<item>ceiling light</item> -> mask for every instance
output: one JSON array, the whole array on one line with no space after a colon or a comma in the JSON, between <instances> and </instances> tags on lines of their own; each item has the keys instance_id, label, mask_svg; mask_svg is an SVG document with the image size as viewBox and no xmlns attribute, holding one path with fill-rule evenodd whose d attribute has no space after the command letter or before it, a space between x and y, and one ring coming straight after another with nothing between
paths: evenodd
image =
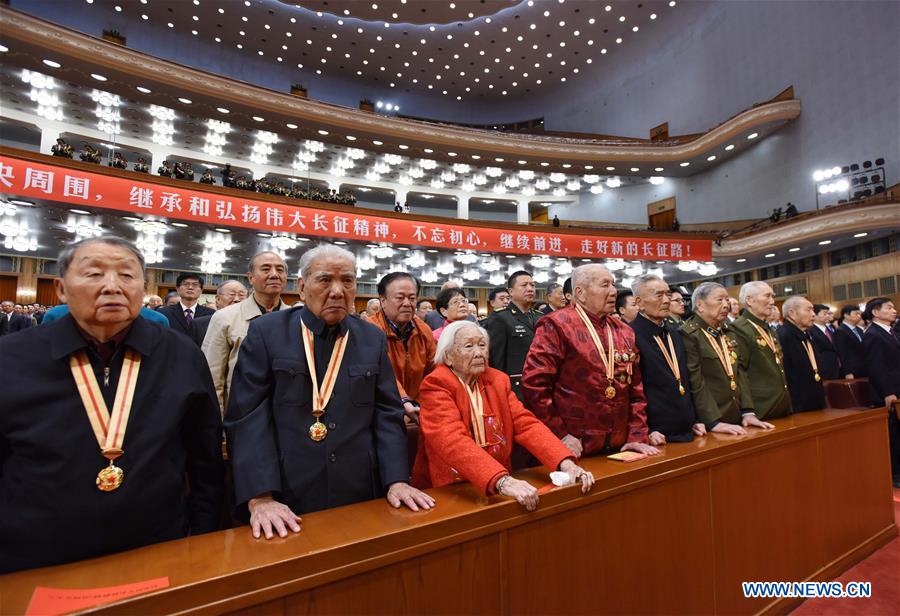
<instances>
[{"instance_id":1,"label":"ceiling light","mask_svg":"<svg viewBox=\"0 0 900 616\"><path fill-rule=\"evenodd\" d=\"M329 132L323 129L319 129L319 130L317 131L319 135L326 136L330 133Z\"/></svg>"},{"instance_id":2,"label":"ceiling light","mask_svg":"<svg viewBox=\"0 0 900 616\"><path fill-rule=\"evenodd\" d=\"M770 258L775 257L775 253L768 253L763 256L766 258Z\"/></svg>"},{"instance_id":3,"label":"ceiling light","mask_svg":"<svg viewBox=\"0 0 900 616\"><path fill-rule=\"evenodd\" d=\"M105 76L95 73L91 73L91 77L98 81L104 82L108 80Z\"/></svg>"},{"instance_id":4,"label":"ceiling light","mask_svg":"<svg viewBox=\"0 0 900 616\"><path fill-rule=\"evenodd\" d=\"M231 233L231 229L226 228L222 227L216 227L218 228L214 228L214 230L219 232L222 233Z\"/></svg>"},{"instance_id":5,"label":"ceiling light","mask_svg":"<svg viewBox=\"0 0 900 616\"><path fill-rule=\"evenodd\" d=\"M659 185L663 184L665 180L663 177L656 176L652 176L649 178L649 182L653 185Z\"/></svg>"},{"instance_id":6,"label":"ceiling light","mask_svg":"<svg viewBox=\"0 0 900 616\"><path fill-rule=\"evenodd\" d=\"M681 165L679 166L684 167L688 167L690 164L690 162L683 162L679 164Z\"/></svg>"},{"instance_id":7,"label":"ceiling light","mask_svg":"<svg viewBox=\"0 0 900 616\"><path fill-rule=\"evenodd\" d=\"M629 171L634 172L639 172L640 170L639 168L633 167L629 169L631 170Z\"/></svg>"},{"instance_id":8,"label":"ceiling light","mask_svg":"<svg viewBox=\"0 0 900 616\"><path fill-rule=\"evenodd\" d=\"M265 121L264 118L263 118L259 116L252 116L252 119L257 122L261 122Z\"/></svg>"},{"instance_id":9,"label":"ceiling light","mask_svg":"<svg viewBox=\"0 0 900 616\"><path fill-rule=\"evenodd\" d=\"M87 215L91 215L91 212L85 210L75 209L68 210L72 213L76 214Z\"/></svg>"},{"instance_id":10,"label":"ceiling light","mask_svg":"<svg viewBox=\"0 0 900 616\"><path fill-rule=\"evenodd\" d=\"M823 240L817 243L820 245L828 245L832 243L832 241L830 240Z\"/></svg>"},{"instance_id":11,"label":"ceiling light","mask_svg":"<svg viewBox=\"0 0 900 616\"><path fill-rule=\"evenodd\" d=\"M0 53L4 53L8 52L8 47L4 45L0 45Z\"/></svg>"},{"instance_id":12,"label":"ceiling light","mask_svg":"<svg viewBox=\"0 0 900 616\"><path fill-rule=\"evenodd\" d=\"M43 62L46 65L52 68L60 68L61 64L55 61L47 59L44 59Z\"/></svg>"},{"instance_id":13,"label":"ceiling light","mask_svg":"<svg viewBox=\"0 0 900 616\"><path fill-rule=\"evenodd\" d=\"M192 101L189 99L183 97L179 97L178 100L180 102L184 104L192 104Z\"/></svg>"},{"instance_id":14,"label":"ceiling light","mask_svg":"<svg viewBox=\"0 0 900 616\"><path fill-rule=\"evenodd\" d=\"M760 135L756 132L749 134L747 138L749 140L751 140L756 138Z\"/></svg>"},{"instance_id":15,"label":"ceiling light","mask_svg":"<svg viewBox=\"0 0 900 616\"><path fill-rule=\"evenodd\" d=\"M188 227L188 224L179 222L171 222L170 224L175 227L181 228L185 228Z\"/></svg>"},{"instance_id":16,"label":"ceiling light","mask_svg":"<svg viewBox=\"0 0 900 616\"><path fill-rule=\"evenodd\" d=\"M707 161L710 162L711 162L717 159L716 155L711 155L707 157Z\"/></svg>"},{"instance_id":17,"label":"ceiling light","mask_svg":"<svg viewBox=\"0 0 900 616\"><path fill-rule=\"evenodd\" d=\"M654 171L659 172L663 172L664 170L664 168L660 167L656 167L654 170Z\"/></svg>"},{"instance_id":18,"label":"ceiling light","mask_svg":"<svg viewBox=\"0 0 900 616\"><path fill-rule=\"evenodd\" d=\"M379 140L373 140L372 143L377 146L379 146L383 145L383 142Z\"/></svg>"},{"instance_id":19,"label":"ceiling light","mask_svg":"<svg viewBox=\"0 0 900 616\"><path fill-rule=\"evenodd\" d=\"M869 234L866 232L863 232L859 233L853 235L855 236L852 237L857 238L865 237Z\"/></svg>"},{"instance_id":20,"label":"ceiling light","mask_svg":"<svg viewBox=\"0 0 900 616\"><path fill-rule=\"evenodd\" d=\"M226 108L222 107L217 107L217 111L218 111L221 113L226 114L230 113L230 110Z\"/></svg>"},{"instance_id":21,"label":"ceiling light","mask_svg":"<svg viewBox=\"0 0 900 616\"><path fill-rule=\"evenodd\" d=\"M736 145L732 144L728 144L725 148L724 147L725 151L730 151L734 149Z\"/></svg>"},{"instance_id":22,"label":"ceiling light","mask_svg":"<svg viewBox=\"0 0 900 616\"><path fill-rule=\"evenodd\" d=\"M291 123L287 123L286 126L287 127L291 129L296 129L299 127L295 124Z\"/></svg>"},{"instance_id":23,"label":"ceiling light","mask_svg":"<svg viewBox=\"0 0 900 616\"><path fill-rule=\"evenodd\" d=\"M800 251L802 249L799 247L793 247L789 249L788 252L792 252L791 253Z\"/></svg>"}]
</instances>

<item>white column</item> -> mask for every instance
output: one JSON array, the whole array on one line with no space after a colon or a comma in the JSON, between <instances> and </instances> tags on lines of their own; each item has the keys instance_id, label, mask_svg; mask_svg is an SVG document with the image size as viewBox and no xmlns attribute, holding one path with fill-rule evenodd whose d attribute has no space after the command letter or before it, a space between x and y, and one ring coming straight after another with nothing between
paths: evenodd
<instances>
[{"instance_id":1,"label":"white column","mask_svg":"<svg viewBox=\"0 0 900 616\"><path fill-rule=\"evenodd\" d=\"M528 199L517 199L517 223L522 224L528 224L530 221L529 207L529 203Z\"/></svg>"},{"instance_id":2,"label":"white column","mask_svg":"<svg viewBox=\"0 0 900 616\"><path fill-rule=\"evenodd\" d=\"M156 145L153 147L149 148L151 155L149 174L156 175L157 171L168 156L167 150L163 149L165 147Z\"/></svg>"},{"instance_id":3,"label":"white column","mask_svg":"<svg viewBox=\"0 0 900 616\"><path fill-rule=\"evenodd\" d=\"M334 190L334 191L339 193L341 188L342 183L338 180L329 180L328 182L328 186L329 190Z\"/></svg>"},{"instance_id":4,"label":"white column","mask_svg":"<svg viewBox=\"0 0 900 616\"><path fill-rule=\"evenodd\" d=\"M402 207L406 203L407 199L408 191L399 189L395 189L395 203L399 203Z\"/></svg>"},{"instance_id":5,"label":"white column","mask_svg":"<svg viewBox=\"0 0 900 616\"><path fill-rule=\"evenodd\" d=\"M469 206L471 197L468 195L457 195L457 218L461 220L469 220Z\"/></svg>"},{"instance_id":6,"label":"white column","mask_svg":"<svg viewBox=\"0 0 900 616\"><path fill-rule=\"evenodd\" d=\"M43 120L36 125L41 131L40 153L50 155L52 146L56 144L56 140L67 128L61 123L50 120Z\"/></svg>"}]
</instances>

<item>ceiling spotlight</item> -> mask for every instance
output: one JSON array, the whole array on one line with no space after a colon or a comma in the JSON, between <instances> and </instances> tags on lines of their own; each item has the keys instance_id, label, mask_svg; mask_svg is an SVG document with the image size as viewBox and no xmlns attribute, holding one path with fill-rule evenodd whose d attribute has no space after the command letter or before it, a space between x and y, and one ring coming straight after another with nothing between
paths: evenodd
<instances>
[{"instance_id":1,"label":"ceiling spotlight","mask_svg":"<svg viewBox=\"0 0 900 616\"><path fill-rule=\"evenodd\" d=\"M756 132L754 132L747 136L748 141L749 140L752 140L758 137L760 135Z\"/></svg>"},{"instance_id":2,"label":"ceiling spotlight","mask_svg":"<svg viewBox=\"0 0 900 616\"><path fill-rule=\"evenodd\" d=\"M329 132L323 129L319 129L319 130L317 131L319 135L326 136L330 133Z\"/></svg>"},{"instance_id":3,"label":"ceiling spotlight","mask_svg":"<svg viewBox=\"0 0 900 616\"><path fill-rule=\"evenodd\" d=\"M60 68L61 64L55 61L47 59L44 59L42 63L52 68Z\"/></svg>"},{"instance_id":4,"label":"ceiling spotlight","mask_svg":"<svg viewBox=\"0 0 900 616\"><path fill-rule=\"evenodd\" d=\"M818 244L822 246L831 244L833 242L830 240L821 240L823 241L819 241Z\"/></svg>"},{"instance_id":5,"label":"ceiling spotlight","mask_svg":"<svg viewBox=\"0 0 900 616\"><path fill-rule=\"evenodd\" d=\"M707 161L710 162L711 162L717 159L716 155L711 155L707 157Z\"/></svg>"},{"instance_id":6,"label":"ceiling spotlight","mask_svg":"<svg viewBox=\"0 0 900 616\"><path fill-rule=\"evenodd\" d=\"M732 144L728 144L725 148L724 147L725 151L730 151L734 149L736 145Z\"/></svg>"},{"instance_id":7,"label":"ceiling spotlight","mask_svg":"<svg viewBox=\"0 0 900 616\"><path fill-rule=\"evenodd\" d=\"M183 97L179 97L178 100L180 102L184 104L192 104L192 101L189 99Z\"/></svg>"},{"instance_id":8,"label":"ceiling spotlight","mask_svg":"<svg viewBox=\"0 0 900 616\"><path fill-rule=\"evenodd\" d=\"M792 253L800 251L802 249L799 247L792 247L787 251Z\"/></svg>"},{"instance_id":9,"label":"ceiling spotlight","mask_svg":"<svg viewBox=\"0 0 900 616\"><path fill-rule=\"evenodd\" d=\"M771 258L775 256L775 253L768 253L763 256L766 258Z\"/></svg>"},{"instance_id":10,"label":"ceiling spotlight","mask_svg":"<svg viewBox=\"0 0 900 616\"><path fill-rule=\"evenodd\" d=\"M104 82L108 80L105 76L95 73L91 73L91 77L98 81Z\"/></svg>"},{"instance_id":11,"label":"ceiling spotlight","mask_svg":"<svg viewBox=\"0 0 900 616\"><path fill-rule=\"evenodd\" d=\"M862 232L860 233L854 234L853 238L860 238L865 237L869 234L866 232Z\"/></svg>"},{"instance_id":12,"label":"ceiling spotlight","mask_svg":"<svg viewBox=\"0 0 900 616\"><path fill-rule=\"evenodd\" d=\"M288 123L287 122L286 127L292 129L297 129L298 127L298 125L292 123Z\"/></svg>"},{"instance_id":13,"label":"ceiling spotlight","mask_svg":"<svg viewBox=\"0 0 900 616\"><path fill-rule=\"evenodd\" d=\"M690 164L690 162L683 162L679 164L681 165L679 166L684 167L688 167Z\"/></svg>"},{"instance_id":14,"label":"ceiling spotlight","mask_svg":"<svg viewBox=\"0 0 900 616\"><path fill-rule=\"evenodd\" d=\"M217 107L217 111L218 111L221 113L226 114L230 113L230 110L226 108L222 107Z\"/></svg>"}]
</instances>

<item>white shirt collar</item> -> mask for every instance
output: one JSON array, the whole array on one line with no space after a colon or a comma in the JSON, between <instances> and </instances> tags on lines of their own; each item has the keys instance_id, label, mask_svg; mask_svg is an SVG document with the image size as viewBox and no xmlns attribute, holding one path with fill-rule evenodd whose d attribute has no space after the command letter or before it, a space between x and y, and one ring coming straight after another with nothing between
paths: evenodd
<instances>
[{"instance_id":1,"label":"white shirt collar","mask_svg":"<svg viewBox=\"0 0 900 616\"><path fill-rule=\"evenodd\" d=\"M816 327L822 331L823 333L827 331L826 327L822 325L817 323L813 323Z\"/></svg>"},{"instance_id":2,"label":"white shirt collar","mask_svg":"<svg viewBox=\"0 0 900 616\"><path fill-rule=\"evenodd\" d=\"M873 322L874 324L879 326L884 329L884 330L890 334L892 333L891 330L890 326L885 325L881 323L874 321Z\"/></svg>"},{"instance_id":3,"label":"white shirt collar","mask_svg":"<svg viewBox=\"0 0 900 616\"><path fill-rule=\"evenodd\" d=\"M179 304L181 308L182 313L189 309L192 311L192 315L196 315L197 304L191 307L189 307L183 304L183 302L179 302Z\"/></svg>"}]
</instances>

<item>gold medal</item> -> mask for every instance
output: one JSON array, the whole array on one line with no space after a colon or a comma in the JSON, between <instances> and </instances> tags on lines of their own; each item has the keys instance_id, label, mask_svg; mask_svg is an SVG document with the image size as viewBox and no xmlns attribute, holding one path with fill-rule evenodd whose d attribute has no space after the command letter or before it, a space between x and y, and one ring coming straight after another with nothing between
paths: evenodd
<instances>
[{"instance_id":1,"label":"gold medal","mask_svg":"<svg viewBox=\"0 0 900 616\"><path fill-rule=\"evenodd\" d=\"M737 389L737 385L735 381L736 380L731 380L730 383L730 387L732 391L735 391Z\"/></svg>"},{"instance_id":2,"label":"gold medal","mask_svg":"<svg viewBox=\"0 0 900 616\"><path fill-rule=\"evenodd\" d=\"M738 357L736 352L731 350L730 355L732 363L732 364L736 364L738 360Z\"/></svg>"},{"instance_id":3,"label":"gold medal","mask_svg":"<svg viewBox=\"0 0 900 616\"><path fill-rule=\"evenodd\" d=\"M761 337L756 339L757 343L760 348L765 348L767 344L765 340Z\"/></svg>"},{"instance_id":4,"label":"gold medal","mask_svg":"<svg viewBox=\"0 0 900 616\"><path fill-rule=\"evenodd\" d=\"M612 399L615 398L616 394L616 390L615 390L614 386L611 385L606 388L605 393L605 394L608 399Z\"/></svg>"},{"instance_id":5,"label":"gold medal","mask_svg":"<svg viewBox=\"0 0 900 616\"><path fill-rule=\"evenodd\" d=\"M679 382L678 388L680 395L684 396L686 392L686 391L683 385Z\"/></svg>"},{"instance_id":6,"label":"gold medal","mask_svg":"<svg viewBox=\"0 0 900 616\"><path fill-rule=\"evenodd\" d=\"M627 378L627 383L630 385L632 383L632 379L631 375L628 375Z\"/></svg>"},{"instance_id":7,"label":"gold medal","mask_svg":"<svg viewBox=\"0 0 900 616\"><path fill-rule=\"evenodd\" d=\"M615 365L614 361L618 353L614 349L614 339L612 331L612 327L608 321L606 322L607 343L606 352L605 352L595 328L582 306L576 303L575 308L586 328L604 365L608 386L605 390L606 397L611 400L616 397L616 391L614 386L615 372Z\"/></svg>"},{"instance_id":8,"label":"gold medal","mask_svg":"<svg viewBox=\"0 0 900 616\"><path fill-rule=\"evenodd\" d=\"M617 350L614 354L614 361L617 362L621 362L622 360L622 356Z\"/></svg>"},{"instance_id":9,"label":"gold medal","mask_svg":"<svg viewBox=\"0 0 900 616\"><path fill-rule=\"evenodd\" d=\"M99 490L106 492L114 491L122 485L124 478L124 471L120 468L114 465L113 460L109 460L109 465L101 470L98 474L96 480L96 485Z\"/></svg>"},{"instance_id":10,"label":"gold medal","mask_svg":"<svg viewBox=\"0 0 900 616\"><path fill-rule=\"evenodd\" d=\"M317 419L309 428L309 435L312 440L318 442L323 440L327 435L327 427Z\"/></svg>"},{"instance_id":11,"label":"gold medal","mask_svg":"<svg viewBox=\"0 0 900 616\"><path fill-rule=\"evenodd\" d=\"M820 382L821 381L821 377L819 373L817 371L814 375L814 379L816 382Z\"/></svg>"}]
</instances>

